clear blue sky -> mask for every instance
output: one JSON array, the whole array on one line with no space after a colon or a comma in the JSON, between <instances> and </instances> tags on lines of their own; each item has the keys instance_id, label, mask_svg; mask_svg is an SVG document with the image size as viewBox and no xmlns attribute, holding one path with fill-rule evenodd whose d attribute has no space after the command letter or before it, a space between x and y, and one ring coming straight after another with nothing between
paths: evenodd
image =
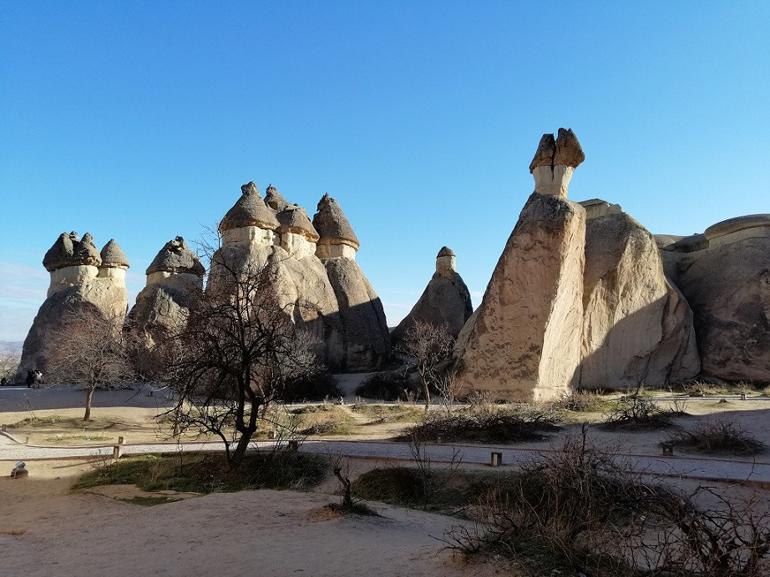
<instances>
[{"instance_id":1,"label":"clear blue sky","mask_svg":"<svg viewBox=\"0 0 770 577\"><path fill-rule=\"evenodd\" d=\"M165 241L179 234L192 239L219 219L238 197L240 184L254 179L263 191L269 182L313 213L318 198L327 191L341 203L362 242L358 260L385 303L389 324L394 325L415 302L433 272L435 252L445 243L457 251L459 268L478 303L500 252L533 185L527 168L541 134L562 126L574 128L588 157L572 179L571 199L599 197L618 203L654 232L690 234L727 217L770 210L770 1L513 2L315 1L234 2L150 1L45 2L0 0L0 192L3 241L0 245L0 340L22 340L46 292L47 275L39 261L61 231L91 231L100 245L114 236L132 263L128 285L134 294L144 285L144 269Z\"/></svg>"}]
</instances>

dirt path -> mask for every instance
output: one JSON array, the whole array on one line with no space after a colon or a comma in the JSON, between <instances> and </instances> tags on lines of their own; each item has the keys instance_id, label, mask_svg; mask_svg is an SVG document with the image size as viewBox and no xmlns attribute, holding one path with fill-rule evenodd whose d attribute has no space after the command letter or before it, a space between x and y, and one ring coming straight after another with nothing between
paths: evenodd
<instances>
[{"instance_id":1,"label":"dirt path","mask_svg":"<svg viewBox=\"0 0 770 577\"><path fill-rule=\"evenodd\" d=\"M35 488L32 480L27 487L28 494L16 494L12 500L1 490L5 481L0 481L0 504L4 514L0 542L3 552L1 574L10 576L41 577L80 577L84 574L115 577L155 576L182 577L193 575L284 577L301 575L338 577L367 575L420 577L435 575L481 577L495 573L483 564L465 565L453 559L436 538L460 521L443 516L383 506L377 506L383 517L337 517L321 509L335 497L329 495L267 490L211 495L147 508L94 495L66 493L63 484Z\"/></svg>"}]
</instances>

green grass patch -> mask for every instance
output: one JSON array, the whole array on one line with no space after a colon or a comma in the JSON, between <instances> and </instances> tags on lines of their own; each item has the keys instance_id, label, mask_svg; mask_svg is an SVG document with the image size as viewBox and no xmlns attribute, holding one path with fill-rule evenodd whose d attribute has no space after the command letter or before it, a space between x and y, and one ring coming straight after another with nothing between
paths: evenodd
<instances>
[{"instance_id":1,"label":"green grass patch","mask_svg":"<svg viewBox=\"0 0 770 577\"><path fill-rule=\"evenodd\" d=\"M107 464L83 475L72 488L79 489L118 484L132 484L147 492L167 490L202 493L225 492L264 488L277 489L307 489L320 483L328 473L328 460L321 456L291 451L279 451L272 453L256 453L247 455L238 470L230 470L223 454L189 453L178 455L147 455L126 457L116 462Z\"/></svg>"}]
</instances>

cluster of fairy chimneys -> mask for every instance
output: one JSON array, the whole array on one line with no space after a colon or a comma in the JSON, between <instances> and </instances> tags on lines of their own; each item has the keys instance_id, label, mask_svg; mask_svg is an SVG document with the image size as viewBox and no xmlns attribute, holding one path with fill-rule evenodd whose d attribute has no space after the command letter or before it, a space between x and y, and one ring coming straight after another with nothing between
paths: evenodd
<instances>
[{"instance_id":1,"label":"cluster of fairy chimneys","mask_svg":"<svg viewBox=\"0 0 770 577\"><path fill-rule=\"evenodd\" d=\"M354 259L360 243L350 224L336 201L326 193L317 204L317 211L312 222L303 208L296 204L289 204L273 185L268 186L264 200L253 181L241 186L242 196L220 222L219 229L225 245L234 245L250 243L269 245L279 245L290 253L299 257L314 254L322 259L342 257Z\"/></svg>"},{"instance_id":2,"label":"cluster of fairy chimneys","mask_svg":"<svg viewBox=\"0 0 770 577\"><path fill-rule=\"evenodd\" d=\"M108 279L117 286L125 286L125 272L129 267L127 259L122 250L114 239L106 243L100 252L96 247L91 234L87 232L81 239L76 232L62 233L45 255L42 263L52 276L48 292L48 297L64 288L84 283L91 279Z\"/></svg>"}]
</instances>

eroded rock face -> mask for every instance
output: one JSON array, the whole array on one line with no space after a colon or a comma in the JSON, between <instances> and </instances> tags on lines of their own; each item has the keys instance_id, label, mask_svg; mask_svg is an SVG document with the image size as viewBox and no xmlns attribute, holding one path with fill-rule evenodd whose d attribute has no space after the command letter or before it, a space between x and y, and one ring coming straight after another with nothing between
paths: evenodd
<instances>
[{"instance_id":1,"label":"eroded rock face","mask_svg":"<svg viewBox=\"0 0 770 577\"><path fill-rule=\"evenodd\" d=\"M732 381L770 382L770 213L730 219L709 228L703 234L685 238L664 247L663 251L674 264L677 284L693 309L703 374Z\"/></svg>"},{"instance_id":2,"label":"eroded rock face","mask_svg":"<svg viewBox=\"0 0 770 577\"><path fill-rule=\"evenodd\" d=\"M660 386L694 377L698 374L700 366L693 325L693 315L686 301L676 288L666 279L655 239L643 226L616 206L594 200L586 201L588 218L586 232L584 289L583 298L584 317L579 385L584 388L630 389L641 385Z\"/></svg>"},{"instance_id":3,"label":"eroded rock face","mask_svg":"<svg viewBox=\"0 0 770 577\"><path fill-rule=\"evenodd\" d=\"M190 307L201 293L205 271L196 254L190 250L182 237L177 237L166 243L156 256L146 271L147 277L146 285L139 294L126 319L125 330L132 338L136 356L137 368L147 376L151 376L158 367L154 355L154 347L184 327Z\"/></svg>"},{"instance_id":4,"label":"eroded rock face","mask_svg":"<svg viewBox=\"0 0 770 577\"><path fill-rule=\"evenodd\" d=\"M582 304L585 237L585 211L580 205L559 196L533 193L526 204L499 260L480 305L459 335L456 351L459 383L469 389L490 391L495 397L521 401L546 400L568 393L579 377L578 370L581 354L583 308Z\"/></svg>"},{"instance_id":5,"label":"eroded rock face","mask_svg":"<svg viewBox=\"0 0 770 577\"><path fill-rule=\"evenodd\" d=\"M391 336L394 343L400 341L414 322L420 321L439 326L446 326L452 336L457 337L463 326L473 312L471 300L469 291L461 276L455 270L455 254L447 247L443 247L438 253L436 263L436 271L419 299L410 312L394 330Z\"/></svg>"},{"instance_id":6,"label":"eroded rock face","mask_svg":"<svg viewBox=\"0 0 770 577\"><path fill-rule=\"evenodd\" d=\"M22 356L16 377L16 381L23 381L28 370L40 369L45 374L48 370L47 348L58 339L71 338L66 326L67 315L83 311L95 312L120 324L125 318L128 302L125 278L128 262L115 240L110 240L100 253L93 242L93 237L87 232L82 239L74 232L62 234L45 255L43 262L51 277L47 297L38 312L23 345Z\"/></svg>"},{"instance_id":7,"label":"eroded rock face","mask_svg":"<svg viewBox=\"0 0 770 577\"><path fill-rule=\"evenodd\" d=\"M349 370L362 370L378 368L386 361L390 354L390 339L383 307L381 301L355 260L342 257L323 260L325 267L339 304L339 316L342 326L344 357L344 367Z\"/></svg>"}]
</instances>

